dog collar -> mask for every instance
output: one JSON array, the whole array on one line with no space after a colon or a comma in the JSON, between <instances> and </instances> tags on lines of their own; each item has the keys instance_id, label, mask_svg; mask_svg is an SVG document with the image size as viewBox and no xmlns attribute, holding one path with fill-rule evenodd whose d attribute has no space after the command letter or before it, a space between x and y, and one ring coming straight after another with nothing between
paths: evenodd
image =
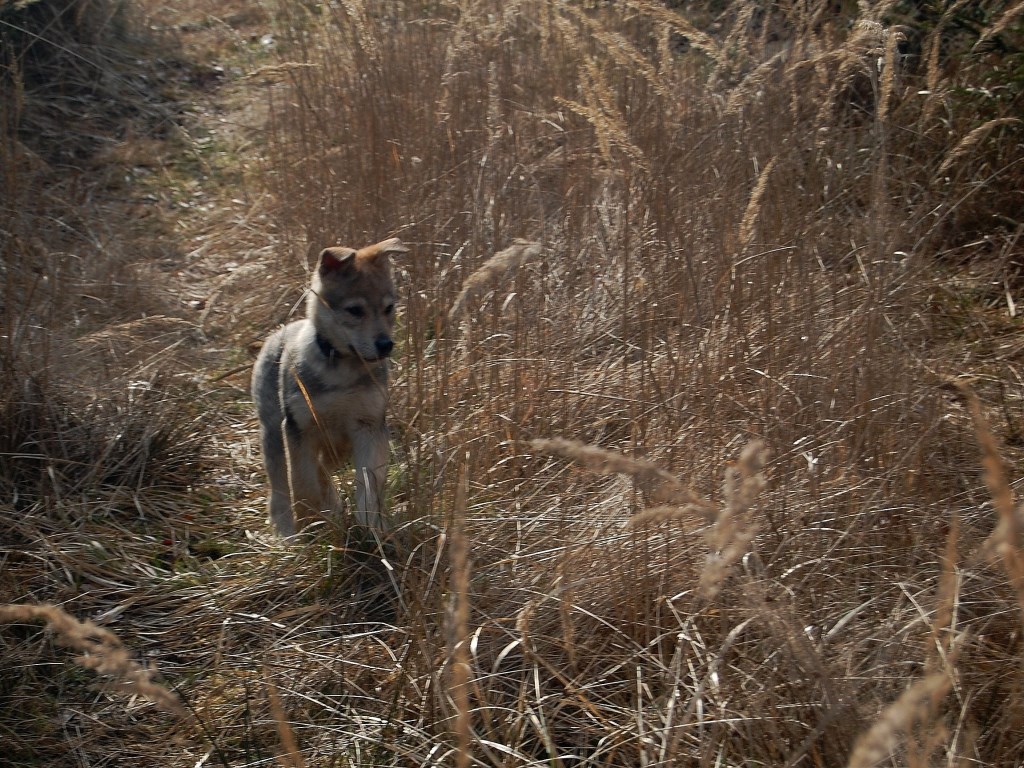
<instances>
[{"instance_id":1,"label":"dog collar","mask_svg":"<svg viewBox=\"0 0 1024 768\"><path fill-rule=\"evenodd\" d=\"M318 332L315 337L316 344L321 352L328 361L331 362L341 357L340 352L330 344L330 342L320 334Z\"/></svg>"}]
</instances>

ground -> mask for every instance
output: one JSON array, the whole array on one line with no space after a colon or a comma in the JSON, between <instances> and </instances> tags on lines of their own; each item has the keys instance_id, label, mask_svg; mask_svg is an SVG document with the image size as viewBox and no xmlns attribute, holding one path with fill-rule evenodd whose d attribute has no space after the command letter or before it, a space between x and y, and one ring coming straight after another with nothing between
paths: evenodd
<instances>
[{"instance_id":1,"label":"ground","mask_svg":"<svg viewBox=\"0 0 1024 768\"><path fill-rule=\"evenodd\" d=\"M848 25L775 5L772 19L726 3L706 35L658 3L492 3L158 4L139 3L147 30L118 49L50 46L82 79L40 78L22 91L28 119L3 145L1 228L4 333L1 337L0 584L19 604L0 633L0 730L17 765L440 765L463 759L498 765L872 765L873 748L921 766L942 752L949 763L1017 764L1022 734L1018 563L1024 560L1012 523L1022 450L1019 185L1008 183L1021 158L1015 90L961 87L990 74L972 52L962 73L940 56L904 84L883 64L891 36L865 3ZM401 344L388 418L395 433L389 490L402 533L384 542L358 527L326 529L299 547L270 533L247 374L263 337L296 312L317 246L392 235L415 246L402 272ZM954 9L923 22L919 37L946 50L970 28ZM806 36L788 57L775 54L778 35ZM997 2L983 24L1013 20ZM972 419L973 390L991 427Z\"/></svg>"}]
</instances>

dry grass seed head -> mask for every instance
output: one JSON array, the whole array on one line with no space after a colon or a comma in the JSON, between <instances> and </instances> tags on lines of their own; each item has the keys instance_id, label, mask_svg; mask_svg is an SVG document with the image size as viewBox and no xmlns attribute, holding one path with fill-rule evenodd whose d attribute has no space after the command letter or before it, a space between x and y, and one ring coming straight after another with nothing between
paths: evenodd
<instances>
[{"instance_id":1,"label":"dry grass seed head","mask_svg":"<svg viewBox=\"0 0 1024 768\"><path fill-rule=\"evenodd\" d=\"M361 0L342 0L342 4L353 26L362 55L375 62L380 59L380 48L374 33L371 29L366 4ZM327 5L323 10L327 11Z\"/></svg>"},{"instance_id":2,"label":"dry grass seed head","mask_svg":"<svg viewBox=\"0 0 1024 768\"><path fill-rule=\"evenodd\" d=\"M897 51L900 44L906 41L906 35L901 31L891 28L885 30L884 47L884 52L881 75L880 91L877 109L877 119L880 123L884 123L888 120L890 107L897 76Z\"/></svg>"},{"instance_id":3,"label":"dry grass seed head","mask_svg":"<svg viewBox=\"0 0 1024 768\"><path fill-rule=\"evenodd\" d=\"M723 485L723 503L714 525L706 535L712 551L700 575L700 590L707 599L713 599L721 590L732 566L748 552L751 543L758 530L758 525L747 513L758 495L767 483L762 471L768 459L767 448L759 441L754 441L746 445L735 465L727 468Z\"/></svg>"},{"instance_id":4,"label":"dry grass seed head","mask_svg":"<svg viewBox=\"0 0 1024 768\"><path fill-rule=\"evenodd\" d=\"M894 702L881 713L869 730L858 738L849 759L848 768L873 768L892 754L898 745L901 736L908 736L916 725L926 728L939 728L935 721L941 701L951 687L951 680L946 674L936 673L915 682Z\"/></svg>"},{"instance_id":5,"label":"dry grass seed head","mask_svg":"<svg viewBox=\"0 0 1024 768\"><path fill-rule=\"evenodd\" d=\"M306 763L301 752L293 729L281 701L278 689L271 678L269 671L265 669L264 674L270 712L274 720L280 742L284 750L278 759L288 768L305 768Z\"/></svg>"},{"instance_id":6,"label":"dry grass seed head","mask_svg":"<svg viewBox=\"0 0 1024 768\"><path fill-rule=\"evenodd\" d=\"M449 690L452 703L455 710L456 768L467 768L471 762L471 740L470 679L471 669L469 649L470 639L469 627L470 605L470 574L469 543L465 529L465 520L468 491L468 476L467 467L465 463L460 466L455 496L450 543L451 581L449 589L453 603L450 612L452 618L450 630L451 637Z\"/></svg>"},{"instance_id":7,"label":"dry grass seed head","mask_svg":"<svg viewBox=\"0 0 1024 768\"><path fill-rule=\"evenodd\" d=\"M945 549L941 556L941 569L936 597L936 608L929 639L926 643L925 656L925 670L930 673L940 671L952 676L952 671L949 667L950 652L956 639L956 610L960 589L960 580L957 564L958 556L957 543L960 532L959 516L954 514L951 520Z\"/></svg>"},{"instance_id":8,"label":"dry grass seed head","mask_svg":"<svg viewBox=\"0 0 1024 768\"><path fill-rule=\"evenodd\" d=\"M762 200L768 185L770 178L778 159L774 156L763 168L752 191L740 225L740 242L744 245L749 245L753 238L755 225L761 210Z\"/></svg>"},{"instance_id":9,"label":"dry grass seed head","mask_svg":"<svg viewBox=\"0 0 1024 768\"><path fill-rule=\"evenodd\" d=\"M771 79L777 75L786 57L785 52L779 52L757 66L750 72L734 87L729 92L729 96L726 103L725 114L732 116L740 116L748 104L756 98L756 94ZM793 72L795 68L790 68L789 73Z\"/></svg>"},{"instance_id":10,"label":"dry grass seed head","mask_svg":"<svg viewBox=\"0 0 1024 768\"><path fill-rule=\"evenodd\" d=\"M847 97L859 82L866 80L870 85L870 99L879 122L884 122L888 115L889 103L896 77L895 54L903 32L887 28L879 22L862 17L854 26L846 41L835 48L824 52L813 58L811 64L823 71L828 89L818 108L816 122L819 128L835 128L834 116L840 104L840 97ZM796 66L801 67L806 66L800 61Z\"/></svg>"},{"instance_id":11,"label":"dry grass seed head","mask_svg":"<svg viewBox=\"0 0 1024 768\"><path fill-rule=\"evenodd\" d=\"M708 505L702 505L687 503L678 506L668 505L655 506L641 511L630 517L628 523L631 528L640 528L645 526L673 522L682 522L687 523L687 527L694 529L702 527L714 520L714 510Z\"/></svg>"},{"instance_id":12,"label":"dry grass seed head","mask_svg":"<svg viewBox=\"0 0 1024 768\"><path fill-rule=\"evenodd\" d=\"M594 60L588 59L581 67L580 75L581 87L587 103L582 103L561 97L556 98L557 102L588 121L594 130L602 158L611 167L617 164L612 149L617 149L627 156L638 168L646 170L648 166L644 153L631 139L628 123L617 107L615 97L603 71Z\"/></svg>"},{"instance_id":13,"label":"dry grass seed head","mask_svg":"<svg viewBox=\"0 0 1024 768\"><path fill-rule=\"evenodd\" d=\"M11 623L43 620L55 634L61 644L82 652L75 660L80 665L116 680L126 690L148 699L161 709L182 718L189 718L189 713L177 696L153 680L151 671L144 668L131 658L128 650L115 634L89 621L80 621L57 606L44 604L40 605L22 605L8 604L0 606L0 623Z\"/></svg>"},{"instance_id":14,"label":"dry grass seed head","mask_svg":"<svg viewBox=\"0 0 1024 768\"><path fill-rule=\"evenodd\" d=\"M1005 31L1024 13L1024 2L1020 2L1015 5L1005 10L1002 16L992 25L983 31L975 44L974 48L977 49L982 46L988 41ZM962 0L956 4L957 6L969 0Z\"/></svg>"},{"instance_id":15,"label":"dry grass seed head","mask_svg":"<svg viewBox=\"0 0 1024 768\"><path fill-rule=\"evenodd\" d=\"M475 300L499 281L506 278L514 271L528 263L537 259L543 253L540 243L517 239L514 244L496 254L485 262L464 280L461 290L454 301L448 314L449 322L453 322L461 318L469 303Z\"/></svg>"},{"instance_id":16,"label":"dry grass seed head","mask_svg":"<svg viewBox=\"0 0 1024 768\"><path fill-rule=\"evenodd\" d=\"M703 32L685 19L685 17L666 8L662 5L649 2L645 0L628 0L624 4L644 16L656 20L670 29L686 37L694 47L700 50L708 56L715 62L720 64L723 59L722 48L711 36Z\"/></svg>"},{"instance_id":17,"label":"dry grass seed head","mask_svg":"<svg viewBox=\"0 0 1024 768\"><path fill-rule=\"evenodd\" d=\"M677 478L651 462L632 458L618 452L564 438L534 439L530 444L534 450L561 456L572 460L591 471L603 474L626 474L637 480L645 494L655 502L688 504L703 510L711 506Z\"/></svg>"},{"instance_id":18,"label":"dry grass seed head","mask_svg":"<svg viewBox=\"0 0 1024 768\"><path fill-rule=\"evenodd\" d=\"M595 39L602 44L610 57L632 75L641 75L658 95L667 97L671 94L667 85L647 56L643 55L629 40L620 33L608 30L599 20L589 17L582 8L566 5L563 10L572 16L576 22L586 28ZM565 25L564 31L575 37L571 25Z\"/></svg>"},{"instance_id":19,"label":"dry grass seed head","mask_svg":"<svg viewBox=\"0 0 1024 768\"><path fill-rule=\"evenodd\" d=\"M997 517L996 527L983 546L983 550L993 551L1001 557L1009 580L1017 598L1020 622L1024 628L1024 519L1024 512L1016 506L1013 491L1008 480L998 440L993 433L984 414L977 394L964 382L956 381L955 383L966 398L974 426L976 438L981 449L985 483L989 490Z\"/></svg>"},{"instance_id":20,"label":"dry grass seed head","mask_svg":"<svg viewBox=\"0 0 1024 768\"><path fill-rule=\"evenodd\" d=\"M991 119L972 130L949 151L936 172L936 176L940 178L949 172L955 163L966 155L981 142L995 129L1001 126L1016 125L1021 123L1021 119L1010 117Z\"/></svg>"}]
</instances>

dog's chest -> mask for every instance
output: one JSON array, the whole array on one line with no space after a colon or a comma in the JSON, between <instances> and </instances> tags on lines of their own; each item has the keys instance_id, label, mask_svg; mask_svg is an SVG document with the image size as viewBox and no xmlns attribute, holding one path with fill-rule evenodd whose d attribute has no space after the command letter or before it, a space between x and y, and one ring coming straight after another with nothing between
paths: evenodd
<instances>
[{"instance_id":1,"label":"dog's chest","mask_svg":"<svg viewBox=\"0 0 1024 768\"><path fill-rule=\"evenodd\" d=\"M383 421L386 403L385 390L381 385L344 388L332 396L332 392L324 392L312 398L313 409L319 422L327 428L351 432L359 428L367 428Z\"/></svg>"},{"instance_id":2,"label":"dog's chest","mask_svg":"<svg viewBox=\"0 0 1024 768\"><path fill-rule=\"evenodd\" d=\"M387 397L387 370L348 365L343 361L324 363L318 360L314 362L307 359L293 369L286 383L286 408L302 431L314 427L323 434L351 436L354 432L383 426Z\"/></svg>"}]
</instances>

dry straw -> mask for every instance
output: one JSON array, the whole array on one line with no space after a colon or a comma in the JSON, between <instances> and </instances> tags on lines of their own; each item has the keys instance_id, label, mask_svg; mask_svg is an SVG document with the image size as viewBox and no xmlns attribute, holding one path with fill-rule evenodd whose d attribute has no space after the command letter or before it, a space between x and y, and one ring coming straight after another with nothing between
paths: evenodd
<instances>
[{"instance_id":1,"label":"dry straw","mask_svg":"<svg viewBox=\"0 0 1024 768\"><path fill-rule=\"evenodd\" d=\"M896 56L898 44L907 41L904 33L893 28L884 30L884 55L881 76L879 101L877 109L877 118L880 123L884 123L889 118L889 111L897 75L897 61Z\"/></svg>"},{"instance_id":2,"label":"dry straw","mask_svg":"<svg viewBox=\"0 0 1024 768\"><path fill-rule=\"evenodd\" d=\"M365 3L360 0L342 0L342 4L351 22L363 55L374 61L378 60L380 56L380 48L375 35L371 27L368 10Z\"/></svg>"},{"instance_id":3,"label":"dry straw","mask_svg":"<svg viewBox=\"0 0 1024 768\"><path fill-rule=\"evenodd\" d=\"M868 731L859 737L850 756L848 768L873 768L897 749L901 736L910 736L915 726L932 727L940 704L952 685L948 675L936 673L917 681L880 715Z\"/></svg>"},{"instance_id":4,"label":"dry straw","mask_svg":"<svg viewBox=\"0 0 1024 768\"><path fill-rule=\"evenodd\" d=\"M713 599L720 591L732 566L744 556L758 529L749 512L757 496L767 484L763 471L769 453L761 441L753 441L744 448L735 465L727 469L724 482L724 502L707 537L712 552L700 576L700 590L706 598ZM628 522L631 528L679 519L702 523L714 514L712 505L685 486L674 476L652 463L598 447L562 438L532 440L530 445L535 450L569 458L590 470L604 474L624 474L634 477L647 496L663 504L637 514Z\"/></svg>"},{"instance_id":5,"label":"dry straw","mask_svg":"<svg viewBox=\"0 0 1024 768\"><path fill-rule=\"evenodd\" d=\"M885 27L881 23L862 17L854 26L847 40L841 45L813 59L813 66L836 68L828 75L831 82L828 93L819 106L816 120L820 127L830 128L834 126L834 111L841 102L841 97L861 76L870 79L879 124L884 123L888 116L889 105L896 77L895 57L896 47L900 41L902 33Z\"/></svg>"},{"instance_id":6,"label":"dry straw","mask_svg":"<svg viewBox=\"0 0 1024 768\"><path fill-rule=\"evenodd\" d=\"M681 15L670 10L659 4L650 3L643 0L627 0L626 6L649 18L653 19L663 24L666 28L686 37L693 46L702 51L717 63L721 62L723 56L720 45L711 37L698 29Z\"/></svg>"},{"instance_id":7,"label":"dry straw","mask_svg":"<svg viewBox=\"0 0 1024 768\"><path fill-rule=\"evenodd\" d=\"M1020 620L1024 627L1024 524L1021 511L1016 507L1013 491L1009 484L998 441L988 424L977 395L965 382L955 382L966 399L973 422L977 440L981 449L984 480L990 492L998 521L995 529L983 548L995 552L1001 557L1011 585L1015 592L1020 612Z\"/></svg>"},{"instance_id":8,"label":"dry straw","mask_svg":"<svg viewBox=\"0 0 1024 768\"><path fill-rule=\"evenodd\" d=\"M1006 10L997 22L983 32L974 46L975 50L982 46L994 37L1002 33L1024 13L1024 2L1021 2Z\"/></svg>"},{"instance_id":9,"label":"dry straw","mask_svg":"<svg viewBox=\"0 0 1024 768\"><path fill-rule=\"evenodd\" d=\"M661 524L676 521L688 523L692 528L703 526L713 519L713 509L710 504L701 504L688 503L681 505L661 505L649 508L635 514L629 519L628 523L631 528L640 528L645 526Z\"/></svg>"},{"instance_id":10,"label":"dry straw","mask_svg":"<svg viewBox=\"0 0 1024 768\"><path fill-rule=\"evenodd\" d=\"M451 587L452 605L450 693L456 713L455 730L457 750L455 768L468 768L471 762L471 717L469 696L470 686L470 661L468 648L470 640L468 626L470 612L469 599L469 546L465 531L465 518L468 490L468 479L465 462L460 469L456 493L451 535Z\"/></svg>"},{"instance_id":11,"label":"dry straw","mask_svg":"<svg viewBox=\"0 0 1024 768\"><path fill-rule=\"evenodd\" d=\"M449 322L454 322L460 318L470 302L475 300L501 280L525 264L538 258L542 251L539 243L517 239L514 244L494 255L466 279L448 314Z\"/></svg>"},{"instance_id":12,"label":"dry straw","mask_svg":"<svg viewBox=\"0 0 1024 768\"><path fill-rule=\"evenodd\" d=\"M777 161L777 157L773 157L762 170L758 177L757 182L752 192L742 219L740 227L740 235L741 241L745 246L753 239L754 229L760 213L763 199L768 183Z\"/></svg>"},{"instance_id":13,"label":"dry straw","mask_svg":"<svg viewBox=\"0 0 1024 768\"><path fill-rule=\"evenodd\" d=\"M939 178L943 176L952 168L954 163L966 155L981 142L996 128L1003 126L1020 124L1021 120L1017 118L1005 117L987 121L971 131L947 154L936 174Z\"/></svg>"},{"instance_id":14,"label":"dry straw","mask_svg":"<svg viewBox=\"0 0 1024 768\"><path fill-rule=\"evenodd\" d=\"M601 155L604 161L611 166L615 163L612 150L617 149L627 156L637 167L646 168L647 162L643 152L631 139L628 121L617 106L613 90L610 86L604 73L597 63L589 59L580 69L580 86L588 103L582 103L561 97L555 97L558 103L587 120L594 129Z\"/></svg>"},{"instance_id":15,"label":"dry straw","mask_svg":"<svg viewBox=\"0 0 1024 768\"><path fill-rule=\"evenodd\" d=\"M590 470L602 474L627 474L637 480L642 490L648 497L657 502L691 506L695 509L706 510L711 506L675 477L651 462L629 457L617 452L563 438L535 439L530 444L534 450L571 459Z\"/></svg>"},{"instance_id":16,"label":"dry straw","mask_svg":"<svg viewBox=\"0 0 1024 768\"><path fill-rule=\"evenodd\" d=\"M144 668L130 657L129 651L115 634L89 621L80 621L57 606L47 604L33 605L6 604L0 606L0 623L45 621L49 629L53 631L61 644L83 653L74 660L80 665L116 680L125 690L145 697L161 709L182 718L189 718L189 712L175 694L153 680L151 671Z\"/></svg>"},{"instance_id":17,"label":"dry straw","mask_svg":"<svg viewBox=\"0 0 1024 768\"><path fill-rule=\"evenodd\" d=\"M740 83L730 90L726 106L726 113L734 116L742 114L747 106L756 100L756 95L777 73L786 57L786 52L779 52L772 56L749 72Z\"/></svg>"},{"instance_id":18,"label":"dry straw","mask_svg":"<svg viewBox=\"0 0 1024 768\"><path fill-rule=\"evenodd\" d=\"M926 65L926 83L929 90L933 90L939 85L939 62L944 36L944 31L952 16L965 5L974 0L957 0L946 8L931 30L928 41L925 46L927 52L925 56Z\"/></svg>"},{"instance_id":19,"label":"dry straw","mask_svg":"<svg viewBox=\"0 0 1024 768\"><path fill-rule=\"evenodd\" d=\"M181 492L120 483L112 490L128 512L108 512L106 484L67 493L70 462L51 461L66 489L60 498L9 504L3 522L27 551L10 576L40 594L65 594L67 571L89 575L82 611L113 610L126 600L196 672L188 693L235 763L306 758L311 763L554 765L844 765L850 760L856 717L868 711L854 765L897 749L911 757L921 727L939 729L930 704L955 672L964 730L981 734L951 741L942 762L999 765L1019 761L1020 722L1011 697L1022 665L1015 598L1003 588L959 590L952 533L932 617L920 618L916 598L933 588L945 531L927 523L959 512L965 534L991 524L970 490L962 427L905 350L922 349L969 367L989 364L987 348L940 333L948 316L981 325L927 299L952 287L944 273L906 275L879 268L863 286L850 265L874 241L908 248L933 225L925 213L966 189L967 180L927 184L952 147L986 116L949 136L899 102L898 79L887 97L890 148L880 147L873 113L884 85L878 59L897 52L874 39L843 43L852 20L790 2L750 16L751 3L725 3L715 19L731 29L729 46L699 33L680 14L707 12L706 2L678 11L658 2L590 3L585 26L557 4L348 2L323 6L323 31L284 22L279 53L321 66L281 64L289 87L266 91L273 122L259 162L282 207L222 228L201 261L175 279L208 281L239 253L238 236L271 242L288 283L308 232L371 232L389 221L420 243L480 243L491 225L530 240L477 253L453 286L445 258L411 263L406 355L391 407L403 446L394 497L408 559L390 557L386 577L360 546L301 548L293 559L259 536L261 484L251 482L253 430L233 398L202 398L191 409L215 441L215 474L189 473ZM12 658L14 697L29 705L0 724L50 762L102 763L115 754L138 754L143 765L183 762L176 718L115 734L107 718L80 719L46 739L36 730L47 670ZM495 307L523 264L546 267L533 303L547 307L544 330L511 322L501 344L467 346L470 386L443 356L416 353L441 311L469 327L479 304ZM530 473L510 423L532 435L564 435L610 446L657 445L650 461L567 440L534 444L597 471L622 474L648 494L649 509L608 523L608 483L564 480L576 467ZM81 249L37 223L71 221L116 244L118 229L99 207L72 212L46 202L61 191L10 187L5 202L24 194L24 218L0 228L67 254ZM284 318L288 301L251 273L216 302L221 352ZM468 533L481 572L441 546L433 553L436 510L465 509L464 485L451 476L454 445L472 445L481 476ZM717 471L706 462L746 432L764 432L783 453L773 464L772 508L762 513L761 461L750 455L729 471L720 511L692 493ZM749 289L723 292L741 230L747 237L810 243L790 260L751 263ZM1004 473L992 485L1001 521L990 542L1020 575L1020 527ZM706 87L710 72L757 67L769 20L787 54L728 93ZM864 205L866 170L884 150L891 175L891 219ZM931 49L939 89L972 86L983 61L956 69L948 47ZM1010 163L1019 126L1007 125L965 144L953 172L1002 141ZM805 158L804 194L779 197L795 156L779 146L818 140L822 150ZM1009 200L1019 191L1018 163L976 195ZM586 119L558 112L558 97L577 101L605 131L605 159ZM607 182L633 172L628 140L658 172L633 185ZM120 320L135 315L134 296L113 286L102 295ZM963 624L985 632L953 666L951 643ZM560 158L549 174L518 178L537 152ZM73 460L82 427L70 423L52 431ZM619 238L624 274L592 257ZM174 227L185 244L195 235L197 209ZM112 190L75 183L73 196L108 199ZM224 541L232 557L206 558L197 545ZM660 97L647 82L655 71L671 85L673 99ZM37 305L14 319L32 329L48 310ZM650 58L638 81L623 71L636 55ZM719 597L709 606L694 592L709 549L702 587ZM122 542L109 558L88 545L93 539ZM170 538L137 535L136 514ZM355 37L389 54L366 62ZM252 718L250 680L268 717ZM696 51L667 40L666 28L685 34ZM262 662L274 657L273 683L263 690ZM132 184L114 196L164 191ZM723 97L740 115L722 120ZM19 136L49 135L25 123ZM1007 381L1011 411L1021 392ZM595 541L579 547L580 528Z\"/></svg>"},{"instance_id":20,"label":"dry straw","mask_svg":"<svg viewBox=\"0 0 1024 768\"><path fill-rule=\"evenodd\" d=\"M700 589L705 598L712 599L718 595L733 565L741 559L747 551L758 529L756 522L748 514L757 496L767 484L762 471L768 457L767 449L760 441L754 441L745 446L736 464L727 469L723 486L724 505L707 537L712 550L700 578Z\"/></svg>"},{"instance_id":21,"label":"dry straw","mask_svg":"<svg viewBox=\"0 0 1024 768\"><path fill-rule=\"evenodd\" d=\"M275 721L277 731L283 750L279 761L287 768L305 768L305 761L299 748L295 735L281 701L277 687L270 678L269 670L264 669L265 674L268 700L271 713Z\"/></svg>"},{"instance_id":22,"label":"dry straw","mask_svg":"<svg viewBox=\"0 0 1024 768\"><path fill-rule=\"evenodd\" d=\"M957 543L960 531L959 518L955 513L951 520L945 549L941 557L941 574L936 598L937 602L931 633L925 649L925 669L928 673L943 670L950 674L952 670L948 668L952 646L956 639L956 611L959 592L959 575L957 570L958 552Z\"/></svg>"},{"instance_id":23,"label":"dry straw","mask_svg":"<svg viewBox=\"0 0 1024 768\"><path fill-rule=\"evenodd\" d=\"M563 10L572 15L575 21L583 26L604 46L607 53L611 58L633 76L640 75L647 81L658 95L667 97L672 93L657 70L647 57L642 53L620 33L610 31L598 21L587 16L583 10L567 4ZM565 24L564 30L571 39L575 34L570 25Z\"/></svg>"}]
</instances>

